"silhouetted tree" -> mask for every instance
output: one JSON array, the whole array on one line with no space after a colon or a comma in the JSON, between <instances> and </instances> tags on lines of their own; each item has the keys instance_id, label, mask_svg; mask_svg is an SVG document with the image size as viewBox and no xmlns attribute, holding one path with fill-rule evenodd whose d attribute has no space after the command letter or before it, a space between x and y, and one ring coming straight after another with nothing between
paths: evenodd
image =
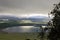
<instances>
[{"instance_id":1,"label":"silhouetted tree","mask_svg":"<svg viewBox=\"0 0 60 40\"><path fill-rule=\"evenodd\" d=\"M49 37L48 35L49 40L60 40L60 3L56 4L54 4L55 6L52 12L50 13L54 16L52 20L52 25L49 26L52 26L50 34L49 32ZM51 24L51 23L50 22L50 24Z\"/></svg>"},{"instance_id":2,"label":"silhouetted tree","mask_svg":"<svg viewBox=\"0 0 60 40\"><path fill-rule=\"evenodd\" d=\"M45 39L44 38L44 28L43 30L42 26L40 26L40 31L42 31L38 33L38 38L41 40Z\"/></svg>"}]
</instances>

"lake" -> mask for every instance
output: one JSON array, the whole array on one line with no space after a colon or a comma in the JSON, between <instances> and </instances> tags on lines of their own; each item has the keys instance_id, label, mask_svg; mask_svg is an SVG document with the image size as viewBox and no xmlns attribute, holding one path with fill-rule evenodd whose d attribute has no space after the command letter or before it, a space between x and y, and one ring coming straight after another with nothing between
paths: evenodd
<instances>
[{"instance_id":1,"label":"lake","mask_svg":"<svg viewBox=\"0 0 60 40\"><path fill-rule=\"evenodd\" d=\"M3 29L3 31L10 32L40 32L40 28L39 27L29 26L14 26L16 27L11 27Z\"/></svg>"}]
</instances>

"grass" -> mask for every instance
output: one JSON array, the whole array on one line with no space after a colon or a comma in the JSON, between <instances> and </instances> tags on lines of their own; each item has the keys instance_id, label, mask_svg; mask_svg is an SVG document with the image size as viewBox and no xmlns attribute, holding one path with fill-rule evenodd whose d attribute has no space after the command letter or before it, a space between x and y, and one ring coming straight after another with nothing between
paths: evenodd
<instances>
[{"instance_id":1,"label":"grass","mask_svg":"<svg viewBox=\"0 0 60 40\"><path fill-rule=\"evenodd\" d=\"M24 40L28 39L32 40L36 39L39 40L37 37L38 33L0 33L0 40Z\"/></svg>"}]
</instances>

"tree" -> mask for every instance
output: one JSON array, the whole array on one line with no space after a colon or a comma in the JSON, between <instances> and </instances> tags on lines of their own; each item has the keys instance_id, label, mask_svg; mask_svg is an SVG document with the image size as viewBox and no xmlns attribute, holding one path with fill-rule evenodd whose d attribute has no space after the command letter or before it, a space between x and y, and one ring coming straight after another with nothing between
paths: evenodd
<instances>
[{"instance_id":1,"label":"tree","mask_svg":"<svg viewBox=\"0 0 60 40\"><path fill-rule=\"evenodd\" d=\"M60 40L60 3L56 4L54 4L55 6L53 10L50 14L54 15L53 19L52 20L52 25L49 26L52 26L50 34L49 32L49 37L48 35L49 40Z\"/></svg>"},{"instance_id":2,"label":"tree","mask_svg":"<svg viewBox=\"0 0 60 40\"><path fill-rule=\"evenodd\" d=\"M38 37L40 40L44 40L44 30L42 26L40 26L40 31L42 31L38 33Z\"/></svg>"}]
</instances>

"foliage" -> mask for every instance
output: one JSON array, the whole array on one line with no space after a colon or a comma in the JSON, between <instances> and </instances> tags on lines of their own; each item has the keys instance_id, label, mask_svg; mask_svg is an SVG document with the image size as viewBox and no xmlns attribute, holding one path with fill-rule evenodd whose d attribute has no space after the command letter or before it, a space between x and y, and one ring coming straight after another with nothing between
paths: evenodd
<instances>
[{"instance_id":1,"label":"foliage","mask_svg":"<svg viewBox=\"0 0 60 40\"><path fill-rule=\"evenodd\" d=\"M40 40L44 40L45 39L44 36L44 28L43 30L42 26L40 26L40 31L42 32L38 32L38 37Z\"/></svg>"},{"instance_id":2,"label":"foliage","mask_svg":"<svg viewBox=\"0 0 60 40\"><path fill-rule=\"evenodd\" d=\"M52 25L49 25L53 27L52 29L51 27L51 32L50 32L48 37L49 39L50 40L60 40L60 3L57 4L53 4L56 6L55 7L51 13L54 17L53 17L52 21Z\"/></svg>"}]
</instances>

